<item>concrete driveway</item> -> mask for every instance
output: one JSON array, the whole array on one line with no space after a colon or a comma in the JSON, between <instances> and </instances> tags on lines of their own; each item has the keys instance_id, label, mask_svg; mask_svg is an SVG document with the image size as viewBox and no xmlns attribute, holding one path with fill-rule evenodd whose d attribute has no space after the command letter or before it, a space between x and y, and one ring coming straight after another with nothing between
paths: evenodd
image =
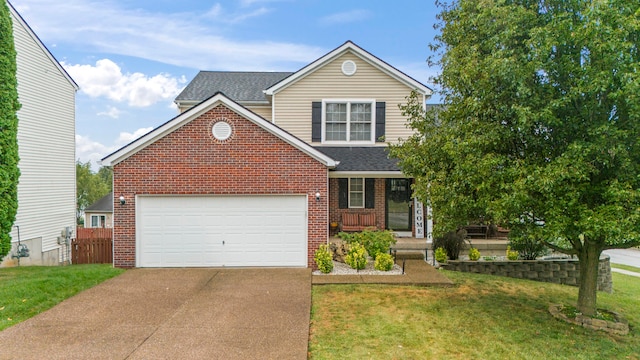
<instances>
[{"instance_id":1,"label":"concrete driveway","mask_svg":"<svg viewBox=\"0 0 640 360\"><path fill-rule=\"evenodd\" d=\"M307 359L311 296L311 273L309 269L134 269L70 298L48 311L17 325L0 332L0 359Z\"/></svg>"}]
</instances>

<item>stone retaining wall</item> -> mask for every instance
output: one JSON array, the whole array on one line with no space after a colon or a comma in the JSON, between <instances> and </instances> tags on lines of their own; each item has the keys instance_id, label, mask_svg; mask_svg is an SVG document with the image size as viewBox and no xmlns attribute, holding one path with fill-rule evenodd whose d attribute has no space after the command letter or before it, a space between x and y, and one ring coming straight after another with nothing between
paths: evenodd
<instances>
[{"instance_id":1,"label":"stone retaining wall","mask_svg":"<svg viewBox=\"0 0 640 360\"><path fill-rule=\"evenodd\" d=\"M450 261L440 265L447 270L486 274L526 279L544 282L549 282L569 285L578 286L579 282L579 263L578 259L555 259L553 260L528 260L506 261L464 261L460 260ZM612 280L610 262L609 256L603 255L600 259L597 290L612 293Z\"/></svg>"}]
</instances>

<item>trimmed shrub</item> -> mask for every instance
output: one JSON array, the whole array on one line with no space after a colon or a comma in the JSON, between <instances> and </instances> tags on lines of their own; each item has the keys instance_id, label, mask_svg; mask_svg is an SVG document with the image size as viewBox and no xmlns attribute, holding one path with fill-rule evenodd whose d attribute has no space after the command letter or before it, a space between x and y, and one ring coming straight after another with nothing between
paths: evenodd
<instances>
[{"instance_id":1,"label":"trimmed shrub","mask_svg":"<svg viewBox=\"0 0 640 360\"><path fill-rule=\"evenodd\" d=\"M388 271L392 269L394 264L393 258L390 254L386 253L380 253L376 258L374 264L374 268L377 270L384 271Z\"/></svg>"},{"instance_id":2,"label":"trimmed shrub","mask_svg":"<svg viewBox=\"0 0 640 360\"><path fill-rule=\"evenodd\" d=\"M344 261L352 268L357 270L361 270L365 268L367 261L367 255L364 246L357 244L352 244Z\"/></svg>"},{"instance_id":3,"label":"trimmed shrub","mask_svg":"<svg viewBox=\"0 0 640 360\"><path fill-rule=\"evenodd\" d=\"M469 250L469 254L468 255L470 260L475 261L479 260L481 255L479 250L475 248L471 247Z\"/></svg>"},{"instance_id":4,"label":"trimmed shrub","mask_svg":"<svg viewBox=\"0 0 640 360\"><path fill-rule=\"evenodd\" d=\"M443 247L438 247L435 251L434 255L435 259L438 263L445 263L447 260L447 256L446 252Z\"/></svg>"},{"instance_id":5,"label":"trimmed shrub","mask_svg":"<svg viewBox=\"0 0 640 360\"><path fill-rule=\"evenodd\" d=\"M333 261L331 253L328 248L327 244L322 244L316 251L314 255L314 259L316 264L321 272L326 274L331 272L333 269Z\"/></svg>"},{"instance_id":6,"label":"trimmed shrub","mask_svg":"<svg viewBox=\"0 0 640 360\"><path fill-rule=\"evenodd\" d=\"M387 253L391 245L396 243L396 239L393 237L393 233L388 230L363 230L362 232L348 233L340 232L338 235L342 240L349 244L360 244L364 246L366 251L373 259L377 258L378 254Z\"/></svg>"},{"instance_id":7,"label":"trimmed shrub","mask_svg":"<svg viewBox=\"0 0 640 360\"><path fill-rule=\"evenodd\" d=\"M507 246L506 252L506 256L508 260L513 261L518 260L519 255L518 251L511 250L511 246Z\"/></svg>"}]
</instances>

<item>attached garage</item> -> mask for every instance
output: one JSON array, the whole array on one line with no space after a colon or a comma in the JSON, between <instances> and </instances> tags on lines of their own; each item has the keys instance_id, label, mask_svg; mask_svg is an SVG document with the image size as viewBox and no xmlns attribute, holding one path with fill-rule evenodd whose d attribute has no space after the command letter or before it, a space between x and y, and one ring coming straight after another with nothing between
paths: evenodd
<instances>
[{"instance_id":1,"label":"attached garage","mask_svg":"<svg viewBox=\"0 0 640 360\"><path fill-rule=\"evenodd\" d=\"M221 94L217 94L103 159L102 164L113 168L114 214L114 266L124 268L141 267L314 267L313 253L328 239L328 170L338 165L333 159Z\"/></svg>"},{"instance_id":2,"label":"attached garage","mask_svg":"<svg viewBox=\"0 0 640 360\"><path fill-rule=\"evenodd\" d=\"M195 267L222 266L303 267L307 266L307 206L306 195L295 195L283 196L273 195L257 196L140 196L136 201L136 222L138 247L137 267Z\"/></svg>"}]
</instances>

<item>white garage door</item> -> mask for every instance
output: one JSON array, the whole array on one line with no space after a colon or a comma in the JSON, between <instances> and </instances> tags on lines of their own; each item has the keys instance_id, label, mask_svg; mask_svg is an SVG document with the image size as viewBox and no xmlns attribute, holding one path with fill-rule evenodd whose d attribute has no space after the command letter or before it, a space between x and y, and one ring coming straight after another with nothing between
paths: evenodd
<instances>
[{"instance_id":1,"label":"white garage door","mask_svg":"<svg viewBox=\"0 0 640 360\"><path fill-rule=\"evenodd\" d=\"M268 266L307 267L307 211L306 196L164 196L153 197L141 196L136 200L137 258L137 267L197 267L220 266Z\"/></svg>"}]
</instances>

